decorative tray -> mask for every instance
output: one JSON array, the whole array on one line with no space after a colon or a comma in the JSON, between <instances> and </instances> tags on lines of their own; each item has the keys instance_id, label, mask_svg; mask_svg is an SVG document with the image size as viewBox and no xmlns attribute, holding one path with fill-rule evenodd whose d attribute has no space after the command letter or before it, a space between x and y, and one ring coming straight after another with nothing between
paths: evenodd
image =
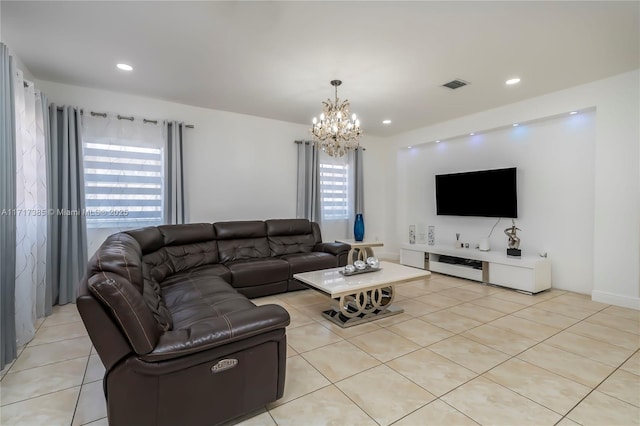
<instances>
[{"instance_id":1,"label":"decorative tray","mask_svg":"<svg viewBox=\"0 0 640 426\"><path fill-rule=\"evenodd\" d=\"M362 274L367 273L374 272L382 270L382 268L373 268L367 265L367 267L363 270L357 270L357 269L353 272L350 273L340 269L339 273L345 276L349 276Z\"/></svg>"}]
</instances>

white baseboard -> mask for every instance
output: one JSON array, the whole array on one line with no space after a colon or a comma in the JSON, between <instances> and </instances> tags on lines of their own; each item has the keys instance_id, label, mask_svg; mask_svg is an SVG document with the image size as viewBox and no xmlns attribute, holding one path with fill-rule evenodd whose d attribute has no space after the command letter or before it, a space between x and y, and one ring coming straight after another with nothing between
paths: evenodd
<instances>
[{"instance_id":1,"label":"white baseboard","mask_svg":"<svg viewBox=\"0 0 640 426\"><path fill-rule=\"evenodd\" d=\"M602 291L598 291L594 290L592 293L592 300L598 302L610 304L631 309L640 310L640 297L631 297Z\"/></svg>"}]
</instances>

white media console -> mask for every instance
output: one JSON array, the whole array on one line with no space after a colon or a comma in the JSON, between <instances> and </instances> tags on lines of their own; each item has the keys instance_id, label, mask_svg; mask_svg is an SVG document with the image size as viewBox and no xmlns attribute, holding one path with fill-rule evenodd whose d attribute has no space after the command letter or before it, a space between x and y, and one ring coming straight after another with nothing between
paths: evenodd
<instances>
[{"instance_id":1,"label":"white media console","mask_svg":"<svg viewBox=\"0 0 640 426\"><path fill-rule=\"evenodd\" d=\"M453 248L420 244L414 244L402 243L400 250L400 263L404 265L491 284L510 288L530 293L537 293L551 288L551 267L549 259L537 256L507 257L506 251L481 251L477 249L465 248ZM440 262L440 256L447 256L461 259L462 263Z\"/></svg>"}]
</instances>

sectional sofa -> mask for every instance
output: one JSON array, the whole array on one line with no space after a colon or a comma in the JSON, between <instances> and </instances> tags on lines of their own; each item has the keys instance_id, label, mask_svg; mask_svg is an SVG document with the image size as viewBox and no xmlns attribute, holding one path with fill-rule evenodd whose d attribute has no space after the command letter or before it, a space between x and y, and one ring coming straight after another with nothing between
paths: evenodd
<instances>
[{"instance_id":1,"label":"sectional sofa","mask_svg":"<svg viewBox=\"0 0 640 426\"><path fill-rule=\"evenodd\" d=\"M346 265L349 245L322 242L318 224L302 219L279 220L222 222L151 227L114 234L107 239L90 260L87 271L79 287L77 306L88 333L106 369L104 383L109 423L113 425L214 425L254 410L281 397L284 390L286 355L285 327L289 324L289 313L278 305L255 306L248 298L268 295L306 288L292 277L295 273Z\"/></svg>"}]
</instances>

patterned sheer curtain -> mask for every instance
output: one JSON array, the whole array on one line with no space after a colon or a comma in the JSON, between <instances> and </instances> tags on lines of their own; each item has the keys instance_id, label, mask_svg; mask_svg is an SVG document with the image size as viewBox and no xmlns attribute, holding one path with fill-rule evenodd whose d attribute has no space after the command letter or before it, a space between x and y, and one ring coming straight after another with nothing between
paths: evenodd
<instances>
[{"instance_id":1,"label":"patterned sheer curtain","mask_svg":"<svg viewBox=\"0 0 640 426\"><path fill-rule=\"evenodd\" d=\"M42 113L47 103L46 97L36 90L33 83L24 80L22 72L17 70L14 82L16 117L16 260L15 287L16 340L18 346L26 344L34 336L36 319L45 315L46 275L47 213L46 145L46 140L48 132L46 114Z\"/></svg>"}]
</instances>

